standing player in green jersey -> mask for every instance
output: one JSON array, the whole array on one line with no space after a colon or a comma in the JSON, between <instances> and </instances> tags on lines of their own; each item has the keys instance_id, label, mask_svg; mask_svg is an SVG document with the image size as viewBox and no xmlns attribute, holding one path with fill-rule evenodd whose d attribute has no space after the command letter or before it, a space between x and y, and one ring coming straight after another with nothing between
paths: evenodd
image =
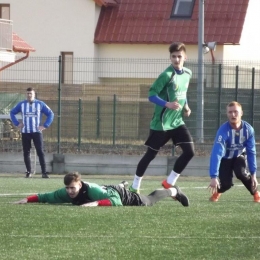
<instances>
[{"instance_id":1,"label":"standing player in green jersey","mask_svg":"<svg viewBox=\"0 0 260 260\"><path fill-rule=\"evenodd\" d=\"M97 184L85 182L81 181L81 175L77 172L73 172L65 175L64 178L64 187L55 191L47 193L40 193L36 195L33 195L13 203L17 204L36 203L36 202L43 203L49 203L53 204L58 203L71 203L75 205L87 207L100 206L152 206L157 202L167 197L172 197L180 201L183 206L189 206L189 198L176 186L166 190L162 189L153 191L152 193L146 196L137 194L126 189L126 181L118 185L107 185L101 186Z\"/></svg>"},{"instance_id":2,"label":"standing player in green jersey","mask_svg":"<svg viewBox=\"0 0 260 260\"><path fill-rule=\"evenodd\" d=\"M171 139L175 146L179 146L182 150L182 154L177 159L169 176L162 182L162 186L167 189L173 186L182 172L194 155L194 144L190 133L183 120L183 116L190 116L191 112L187 102L187 92L192 73L188 68L183 67L184 62L186 59L186 49L183 43L176 42L171 44L169 48L171 64L166 70L162 72L152 85L149 91L149 101L155 104L155 107L153 117L150 123L150 134L145 144L147 147L147 151L138 164L133 182L129 189L130 190L139 193L142 178L151 161L155 158L161 147L162 147Z\"/></svg>"}]
</instances>

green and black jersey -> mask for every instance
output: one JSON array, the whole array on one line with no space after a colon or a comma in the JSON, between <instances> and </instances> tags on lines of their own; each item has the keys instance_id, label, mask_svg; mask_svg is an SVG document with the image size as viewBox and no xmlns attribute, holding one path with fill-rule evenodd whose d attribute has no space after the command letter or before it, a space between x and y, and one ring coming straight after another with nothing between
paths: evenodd
<instances>
[{"instance_id":1,"label":"green and black jersey","mask_svg":"<svg viewBox=\"0 0 260 260\"><path fill-rule=\"evenodd\" d=\"M42 203L71 203L77 205L81 205L85 203L101 200L105 199L109 199L111 202L112 206L122 206L122 202L119 193L114 189L112 187L100 186L98 184L92 183L88 183L82 182L82 187L77 197L73 199L68 196L70 195L68 195L65 187L57 190L53 192L45 193L41 194L37 194L38 198L38 201Z\"/></svg>"},{"instance_id":2,"label":"green and black jersey","mask_svg":"<svg viewBox=\"0 0 260 260\"><path fill-rule=\"evenodd\" d=\"M50 204L59 203L71 203L75 205L81 205L86 203L100 200L109 199L113 207L114 206L143 206L145 205L139 195L117 185L107 185L101 186L94 183L82 182L82 186L76 198L70 198L67 192L65 187L52 192L47 193L37 194L38 198L38 202L43 203L52 203Z\"/></svg>"},{"instance_id":3,"label":"green and black jersey","mask_svg":"<svg viewBox=\"0 0 260 260\"><path fill-rule=\"evenodd\" d=\"M183 67L183 74L177 74L171 64L164 72L162 72L152 85L149 91L149 97L156 95L162 99L168 102L173 102L177 100L182 107L185 105L187 97L187 92L192 73L188 68ZM174 110L168 109L168 108L155 105L154 115L150 123L150 129L154 130L163 131L174 129L180 126L185 124L183 120L182 111L184 109Z\"/></svg>"}]
</instances>

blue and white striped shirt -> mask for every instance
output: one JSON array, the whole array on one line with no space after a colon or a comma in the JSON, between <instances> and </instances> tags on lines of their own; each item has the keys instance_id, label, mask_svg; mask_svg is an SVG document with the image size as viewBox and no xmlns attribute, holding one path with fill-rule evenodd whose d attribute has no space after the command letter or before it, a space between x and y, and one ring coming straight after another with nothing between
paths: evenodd
<instances>
[{"instance_id":1,"label":"blue and white striped shirt","mask_svg":"<svg viewBox=\"0 0 260 260\"><path fill-rule=\"evenodd\" d=\"M247 155L247 159L249 170L251 174L255 174L257 169L255 140L254 131L253 127L248 123L246 121L242 121L242 127L239 131L232 128L229 122L224 123L218 130L214 143L212 150L210 161L210 178L216 178L219 174L219 169L222 158L229 159L235 158L239 156L245 151Z\"/></svg>"},{"instance_id":2,"label":"blue and white striped shirt","mask_svg":"<svg viewBox=\"0 0 260 260\"><path fill-rule=\"evenodd\" d=\"M21 130L22 133L31 133L40 132L38 129L41 124L42 114L42 113L47 117L46 120L43 125L47 129L51 124L53 120L54 116L54 114L52 110L42 101L35 99L31 103L26 100L19 102L10 112L10 116L12 121L15 126L19 126L19 122L15 116L16 114L21 113L22 117L22 122L24 126Z\"/></svg>"}]
</instances>

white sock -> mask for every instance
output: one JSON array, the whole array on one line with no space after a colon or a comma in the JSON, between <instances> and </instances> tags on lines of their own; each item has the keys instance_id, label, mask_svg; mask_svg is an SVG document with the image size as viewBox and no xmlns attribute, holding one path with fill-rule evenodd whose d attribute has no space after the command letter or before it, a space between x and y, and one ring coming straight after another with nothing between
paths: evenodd
<instances>
[{"instance_id":1,"label":"white sock","mask_svg":"<svg viewBox=\"0 0 260 260\"><path fill-rule=\"evenodd\" d=\"M173 184L174 186L176 182L180 175L180 174L177 173L172 170L168 177L167 178L167 183L173 186Z\"/></svg>"},{"instance_id":2,"label":"white sock","mask_svg":"<svg viewBox=\"0 0 260 260\"><path fill-rule=\"evenodd\" d=\"M168 189L169 190L170 190L172 194L171 195L171 196L176 197L177 193L177 189L173 187Z\"/></svg>"},{"instance_id":3,"label":"white sock","mask_svg":"<svg viewBox=\"0 0 260 260\"><path fill-rule=\"evenodd\" d=\"M141 183L143 177L138 177L140 176L135 175L133 182L132 187L133 188L137 190L140 189Z\"/></svg>"}]
</instances>

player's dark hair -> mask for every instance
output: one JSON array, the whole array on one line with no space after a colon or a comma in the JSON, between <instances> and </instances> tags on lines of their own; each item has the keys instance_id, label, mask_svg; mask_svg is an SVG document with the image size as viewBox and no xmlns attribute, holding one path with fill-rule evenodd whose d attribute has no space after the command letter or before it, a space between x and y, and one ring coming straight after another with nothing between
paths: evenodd
<instances>
[{"instance_id":1,"label":"player's dark hair","mask_svg":"<svg viewBox=\"0 0 260 260\"><path fill-rule=\"evenodd\" d=\"M184 43L178 42L174 42L169 46L169 50L170 54L174 52L183 51L186 53L186 48Z\"/></svg>"},{"instance_id":2,"label":"player's dark hair","mask_svg":"<svg viewBox=\"0 0 260 260\"><path fill-rule=\"evenodd\" d=\"M69 185L73 182L76 182L81 181L81 175L77 172L71 172L73 173L69 173L64 176L64 183L65 185Z\"/></svg>"},{"instance_id":3,"label":"player's dark hair","mask_svg":"<svg viewBox=\"0 0 260 260\"><path fill-rule=\"evenodd\" d=\"M235 101L233 101L231 102L226 106L229 107L237 106L241 107L242 110L242 106L239 102Z\"/></svg>"},{"instance_id":4,"label":"player's dark hair","mask_svg":"<svg viewBox=\"0 0 260 260\"><path fill-rule=\"evenodd\" d=\"M35 92L34 88L30 87L25 90L27 91L34 91Z\"/></svg>"}]
</instances>

